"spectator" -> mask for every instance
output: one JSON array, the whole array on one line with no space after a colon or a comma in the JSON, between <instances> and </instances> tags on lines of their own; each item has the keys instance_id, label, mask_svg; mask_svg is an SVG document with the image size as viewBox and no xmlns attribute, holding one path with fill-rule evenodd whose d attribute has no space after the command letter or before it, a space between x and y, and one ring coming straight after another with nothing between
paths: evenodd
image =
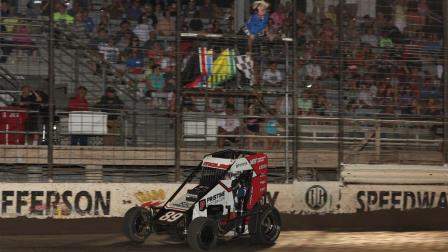
<instances>
[{"instance_id":1,"label":"spectator","mask_svg":"<svg viewBox=\"0 0 448 252\"><path fill-rule=\"evenodd\" d=\"M89 47L93 50L98 50L99 45L105 43L107 43L109 40L108 33L107 35L107 30L103 29L99 29L96 36L91 38L89 42Z\"/></svg>"},{"instance_id":2,"label":"spectator","mask_svg":"<svg viewBox=\"0 0 448 252\"><path fill-rule=\"evenodd\" d=\"M196 14L198 10L195 0L190 0L186 6L183 11L183 16L186 18L193 18Z\"/></svg>"},{"instance_id":3,"label":"spectator","mask_svg":"<svg viewBox=\"0 0 448 252\"><path fill-rule=\"evenodd\" d=\"M100 43L98 47L100 53L102 54L105 61L113 64L117 63L119 61L120 53L119 49L118 48L114 46L113 39L111 38L109 38L107 42L108 43Z\"/></svg>"},{"instance_id":4,"label":"spectator","mask_svg":"<svg viewBox=\"0 0 448 252\"><path fill-rule=\"evenodd\" d=\"M423 114L426 116L440 116L442 111L440 102L436 99L432 98L430 98L425 105L423 109L425 109L424 110Z\"/></svg>"},{"instance_id":5,"label":"spectator","mask_svg":"<svg viewBox=\"0 0 448 252\"><path fill-rule=\"evenodd\" d=\"M265 140L265 147L269 149L277 149L281 147L280 144L281 143L280 139L280 135L281 127L276 116L276 112L274 109L274 116L267 119L264 129L265 134L268 136Z\"/></svg>"},{"instance_id":6,"label":"spectator","mask_svg":"<svg viewBox=\"0 0 448 252\"><path fill-rule=\"evenodd\" d=\"M123 5L123 1L119 0L113 0L106 8L107 11L112 19L118 19L123 18L126 12L125 6Z\"/></svg>"},{"instance_id":7,"label":"spectator","mask_svg":"<svg viewBox=\"0 0 448 252\"><path fill-rule=\"evenodd\" d=\"M406 14L407 12L407 0L397 0L395 6L394 25L401 31L399 32L403 32L405 27L407 26Z\"/></svg>"},{"instance_id":8,"label":"spectator","mask_svg":"<svg viewBox=\"0 0 448 252\"><path fill-rule=\"evenodd\" d=\"M310 77L311 79L315 80L321 77L322 75L322 71L321 66L320 66L318 61L316 60L315 62L311 61L307 62L309 63L305 65L306 76Z\"/></svg>"},{"instance_id":9,"label":"spectator","mask_svg":"<svg viewBox=\"0 0 448 252\"><path fill-rule=\"evenodd\" d=\"M132 30L130 29L130 25L129 21L125 19L126 20L122 20L120 24L120 28L117 32L114 37L114 44L118 44L130 36L134 35L133 34Z\"/></svg>"},{"instance_id":10,"label":"spectator","mask_svg":"<svg viewBox=\"0 0 448 252\"><path fill-rule=\"evenodd\" d=\"M274 88L278 88L281 87L281 82L282 84L283 78L282 74L277 68L277 63L273 62L272 62L268 65L270 66L269 69L265 70L262 78L265 84L265 86Z\"/></svg>"},{"instance_id":11,"label":"spectator","mask_svg":"<svg viewBox=\"0 0 448 252\"><path fill-rule=\"evenodd\" d=\"M73 35L77 37L79 39L84 40L89 39L90 35L88 30L86 29L88 28L85 22L84 12L80 12L75 15L74 25L72 27L72 31Z\"/></svg>"},{"instance_id":12,"label":"spectator","mask_svg":"<svg viewBox=\"0 0 448 252\"><path fill-rule=\"evenodd\" d=\"M374 29L371 27L370 26L367 30L366 34L362 35L361 38L361 42L369 45L372 47L378 47L378 38L374 33Z\"/></svg>"},{"instance_id":13,"label":"spectator","mask_svg":"<svg viewBox=\"0 0 448 252\"><path fill-rule=\"evenodd\" d=\"M225 112L221 113L220 116L221 116L217 123L218 127L218 147L220 148L224 148L226 141L233 142L231 143L236 143L238 138L234 136L239 134L240 124L239 118L235 118L235 107L229 103L226 107ZM227 136L229 135L234 135L232 136Z\"/></svg>"},{"instance_id":14,"label":"spectator","mask_svg":"<svg viewBox=\"0 0 448 252\"><path fill-rule=\"evenodd\" d=\"M29 55L32 55L32 59L36 61L37 61L37 48L34 47L34 43L31 36L31 30L28 24L24 20L20 20L18 24L15 26L14 30L14 34L12 40L15 45L17 45L17 60L20 61L23 55L23 51L28 51Z\"/></svg>"},{"instance_id":15,"label":"spectator","mask_svg":"<svg viewBox=\"0 0 448 252\"><path fill-rule=\"evenodd\" d=\"M8 15L4 17L2 15L2 21L7 33L13 33L15 29L15 27L20 21L18 16L14 8L11 8L9 13ZM2 4L3 6L3 3Z\"/></svg>"},{"instance_id":16,"label":"spectator","mask_svg":"<svg viewBox=\"0 0 448 252\"><path fill-rule=\"evenodd\" d=\"M211 23L210 27L208 31L209 33L216 34L222 34L224 33L222 29L220 27L219 21L215 19L211 22Z\"/></svg>"},{"instance_id":17,"label":"spectator","mask_svg":"<svg viewBox=\"0 0 448 252\"><path fill-rule=\"evenodd\" d=\"M74 19L73 16L72 16L67 13L67 9L65 5L66 4L58 4L57 7L57 11L53 14L54 21L58 26L63 27L69 26L73 24L74 23Z\"/></svg>"},{"instance_id":18,"label":"spectator","mask_svg":"<svg viewBox=\"0 0 448 252\"><path fill-rule=\"evenodd\" d=\"M108 121L107 123L108 135L103 137L103 143L105 146L116 145L118 144L119 136L118 136L121 127L122 111L124 108L124 104L121 100L116 94L115 88L108 87L105 92L105 96L102 96L100 102L95 105L102 111L108 113Z\"/></svg>"},{"instance_id":19,"label":"spectator","mask_svg":"<svg viewBox=\"0 0 448 252\"><path fill-rule=\"evenodd\" d=\"M163 92L167 93L167 99L168 109L173 112L175 112L175 105L176 85L176 81L175 66L169 66L165 71L164 78L165 76L165 85L163 89Z\"/></svg>"},{"instance_id":20,"label":"spectator","mask_svg":"<svg viewBox=\"0 0 448 252\"><path fill-rule=\"evenodd\" d=\"M126 14L127 12L127 18L135 21L141 19L142 14L143 14L140 4L138 0L132 0L131 3L130 7L128 8Z\"/></svg>"},{"instance_id":21,"label":"spectator","mask_svg":"<svg viewBox=\"0 0 448 252\"><path fill-rule=\"evenodd\" d=\"M386 32L382 32L380 36L379 43L379 47L382 48L390 48L394 47L394 44L391 38L387 36Z\"/></svg>"},{"instance_id":22,"label":"spectator","mask_svg":"<svg viewBox=\"0 0 448 252\"><path fill-rule=\"evenodd\" d=\"M328 113L330 110L330 105L327 99L324 95L319 95L314 105L313 106L317 115L322 116L328 115Z\"/></svg>"},{"instance_id":23,"label":"spectator","mask_svg":"<svg viewBox=\"0 0 448 252\"><path fill-rule=\"evenodd\" d=\"M39 123L39 113L40 105L39 105L42 101L42 97L35 91L30 86L26 85L21 88L21 91L18 104L19 107L28 111L28 115L27 119L25 123L25 130L27 135L27 139L26 143L31 145L38 145L39 136L37 132L40 130Z\"/></svg>"},{"instance_id":24,"label":"spectator","mask_svg":"<svg viewBox=\"0 0 448 252\"><path fill-rule=\"evenodd\" d=\"M161 66L157 64L156 64L151 67L152 73L149 75L148 80L148 84L147 97L153 97L152 92L161 92L165 85L165 79L164 75L161 71Z\"/></svg>"},{"instance_id":25,"label":"spectator","mask_svg":"<svg viewBox=\"0 0 448 252\"><path fill-rule=\"evenodd\" d=\"M190 21L189 25L189 29L194 32L199 32L204 30L204 25L200 17L198 12L196 12L193 17Z\"/></svg>"},{"instance_id":26,"label":"spectator","mask_svg":"<svg viewBox=\"0 0 448 252\"><path fill-rule=\"evenodd\" d=\"M430 15L430 10L428 5L427 0L418 0L418 4L417 9L420 15L425 16L423 17L428 17L426 16Z\"/></svg>"},{"instance_id":27,"label":"spectator","mask_svg":"<svg viewBox=\"0 0 448 252\"><path fill-rule=\"evenodd\" d=\"M12 53L13 47L7 44L11 44L13 43L5 38L7 36L1 36L0 39L0 49L2 53L2 54L0 57L0 63L6 63L10 54ZM6 29L4 25L0 25L0 32L5 32Z\"/></svg>"},{"instance_id":28,"label":"spectator","mask_svg":"<svg viewBox=\"0 0 448 252\"><path fill-rule=\"evenodd\" d=\"M311 115L313 112L313 102L308 91L306 90L302 92L302 97L298 99L297 105L298 107L298 111L299 115Z\"/></svg>"},{"instance_id":29,"label":"spectator","mask_svg":"<svg viewBox=\"0 0 448 252\"><path fill-rule=\"evenodd\" d=\"M79 7L81 11L89 10L93 8L92 1L93 0L76 0L78 1L74 1Z\"/></svg>"},{"instance_id":30,"label":"spectator","mask_svg":"<svg viewBox=\"0 0 448 252\"><path fill-rule=\"evenodd\" d=\"M419 10L418 9L418 2L413 1L409 1L408 3L407 10L407 24L408 22L409 26L413 26L412 28L416 30L420 30L425 25L426 21L426 16L421 14Z\"/></svg>"},{"instance_id":31,"label":"spectator","mask_svg":"<svg viewBox=\"0 0 448 252\"><path fill-rule=\"evenodd\" d=\"M40 5L40 12L42 16L48 16L49 14L49 0L42 0L41 4Z\"/></svg>"},{"instance_id":32,"label":"spectator","mask_svg":"<svg viewBox=\"0 0 448 252\"><path fill-rule=\"evenodd\" d=\"M86 98L87 92L87 88L83 86L81 86L77 88L77 95L71 98L70 99L68 104L67 111L71 112L78 111L89 111L89 104ZM72 135L71 138L71 145L75 145L86 146L88 145L88 136L86 135Z\"/></svg>"},{"instance_id":33,"label":"spectator","mask_svg":"<svg viewBox=\"0 0 448 252\"><path fill-rule=\"evenodd\" d=\"M160 64L164 55L164 52L160 43L159 42L155 42L149 50L147 51L147 55L150 60L155 64Z\"/></svg>"},{"instance_id":34,"label":"spectator","mask_svg":"<svg viewBox=\"0 0 448 252\"><path fill-rule=\"evenodd\" d=\"M133 30L133 32L137 37L142 44L144 44L150 40L150 33L154 31L153 27L147 23L149 22L149 21L147 16L144 13L139 19L138 24Z\"/></svg>"},{"instance_id":35,"label":"spectator","mask_svg":"<svg viewBox=\"0 0 448 252\"><path fill-rule=\"evenodd\" d=\"M326 12L324 14L326 19L330 20L333 25L336 25L337 23L337 16L336 7L333 5L329 5Z\"/></svg>"},{"instance_id":36,"label":"spectator","mask_svg":"<svg viewBox=\"0 0 448 252\"><path fill-rule=\"evenodd\" d=\"M160 61L161 70L164 71L169 67L174 66L175 66L175 51L174 47L167 47L165 52L164 53L164 54Z\"/></svg>"},{"instance_id":37,"label":"spectator","mask_svg":"<svg viewBox=\"0 0 448 252\"><path fill-rule=\"evenodd\" d=\"M174 20L166 14L159 18L158 23L156 27L156 31L158 35L163 36L172 36L176 33L175 32L176 29Z\"/></svg>"},{"instance_id":38,"label":"spectator","mask_svg":"<svg viewBox=\"0 0 448 252\"><path fill-rule=\"evenodd\" d=\"M424 83L424 85L421 91L421 95L420 98L425 101L431 98L436 98L438 92L434 85L433 86L432 80L431 78L427 78Z\"/></svg>"},{"instance_id":39,"label":"spectator","mask_svg":"<svg viewBox=\"0 0 448 252\"><path fill-rule=\"evenodd\" d=\"M9 5L8 1L1 1L0 4L0 16L2 17L6 17L10 15L10 3Z\"/></svg>"},{"instance_id":40,"label":"spectator","mask_svg":"<svg viewBox=\"0 0 448 252\"><path fill-rule=\"evenodd\" d=\"M197 112L198 110L196 106L195 100L193 95L188 93L182 96L182 106L184 110L184 111L189 112Z\"/></svg>"},{"instance_id":41,"label":"spectator","mask_svg":"<svg viewBox=\"0 0 448 252\"><path fill-rule=\"evenodd\" d=\"M410 111L410 115L414 115L417 116L421 115L421 107L419 102L418 99L414 98L415 99L412 99Z\"/></svg>"},{"instance_id":42,"label":"spectator","mask_svg":"<svg viewBox=\"0 0 448 252\"><path fill-rule=\"evenodd\" d=\"M97 29L104 29L110 31L112 30L112 26L110 22L110 18L108 12L103 10L101 11L100 12L99 19L97 27Z\"/></svg>"},{"instance_id":43,"label":"spectator","mask_svg":"<svg viewBox=\"0 0 448 252\"><path fill-rule=\"evenodd\" d=\"M220 17L222 14L221 10L210 0L204 0L203 3L199 9L199 15L201 18L211 20L217 17Z\"/></svg>"},{"instance_id":44,"label":"spectator","mask_svg":"<svg viewBox=\"0 0 448 252\"><path fill-rule=\"evenodd\" d=\"M84 14L84 21L86 28L86 30L89 34L94 32L95 30L95 23L93 19L90 15L88 10L83 12Z\"/></svg>"},{"instance_id":45,"label":"spectator","mask_svg":"<svg viewBox=\"0 0 448 252\"><path fill-rule=\"evenodd\" d=\"M251 53L252 51L252 46L256 38L264 36L268 25L269 20L269 16L267 12L267 8L270 7L268 3L264 1L255 1L252 6L253 13L246 24L243 28L243 32L248 36L248 52Z\"/></svg>"},{"instance_id":46,"label":"spectator","mask_svg":"<svg viewBox=\"0 0 448 252\"><path fill-rule=\"evenodd\" d=\"M373 98L372 93L365 83L361 83L360 85L360 89L358 95L358 103L361 108L372 108L374 104L373 102L374 100L374 96Z\"/></svg>"},{"instance_id":47,"label":"spectator","mask_svg":"<svg viewBox=\"0 0 448 252\"><path fill-rule=\"evenodd\" d=\"M140 52L138 48L132 48L131 51L131 55L127 58L126 63L126 67L127 65L128 72L136 74L140 74L143 72L144 64L144 60L143 56Z\"/></svg>"},{"instance_id":48,"label":"spectator","mask_svg":"<svg viewBox=\"0 0 448 252\"><path fill-rule=\"evenodd\" d=\"M270 17L272 21L272 27L274 31L278 31L282 29L285 25L287 20L287 14L282 4L280 4L277 8L271 15Z\"/></svg>"}]
</instances>

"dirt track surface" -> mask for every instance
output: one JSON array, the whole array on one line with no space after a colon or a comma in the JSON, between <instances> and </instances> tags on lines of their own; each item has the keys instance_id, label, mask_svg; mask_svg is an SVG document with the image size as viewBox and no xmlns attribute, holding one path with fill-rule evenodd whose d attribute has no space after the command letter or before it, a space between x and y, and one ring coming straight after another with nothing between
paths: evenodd
<instances>
[{"instance_id":1,"label":"dirt track surface","mask_svg":"<svg viewBox=\"0 0 448 252\"><path fill-rule=\"evenodd\" d=\"M416 232L334 232L312 231L287 231L282 233L275 246L268 248L254 246L246 239L240 239L220 242L215 251L298 251L303 252L308 251L317 252L330 251L334 252L339 251L343 252L360 251L374 252L395 251L417 252L428 251L448 251L448 231ZM97 234L93 235L51 235L29 236L0 236L0 251L13 251L17 252L28 251L90 251L94 252L103 251L113 252L117 251L190 251L186 245L172 240L165 236L152 236L143 244L137 247L131 244L120 234Z\"/></svg>"}]
</instances>

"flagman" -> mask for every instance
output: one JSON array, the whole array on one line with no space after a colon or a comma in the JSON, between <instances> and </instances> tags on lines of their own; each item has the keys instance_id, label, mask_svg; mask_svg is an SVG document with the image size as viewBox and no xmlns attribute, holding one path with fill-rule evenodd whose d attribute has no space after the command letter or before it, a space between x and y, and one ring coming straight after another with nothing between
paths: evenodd
<instances>
[{"instance_id":1,"label":"flagman","mask_svg":"<svg viewBox=\"0 0 448 252\"><path fill-rule=\"evenodd\" d=\"M248 36L248 49L249 55L252 51L252 46L255 39L264 36L267 31L267 27L269 22L269 15L267 12L267 8L269 7L269 3L262 1L255 1L252 6L253 13L250 17L245 26L242 28L244 33Z\"/></svg>"}]
</instances>

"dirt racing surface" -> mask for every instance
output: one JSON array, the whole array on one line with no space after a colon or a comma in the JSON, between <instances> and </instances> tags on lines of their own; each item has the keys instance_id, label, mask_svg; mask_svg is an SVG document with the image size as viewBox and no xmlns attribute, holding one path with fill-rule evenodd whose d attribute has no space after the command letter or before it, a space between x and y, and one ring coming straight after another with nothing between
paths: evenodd
<instances>
[{"instance_id":1,"label":"dirt racing surface","mask_svg":"<svg viewBox=\"0 0 448 252\"><path fill-rule=\"evenodd\" d=\"M214 251L297 251L303 252L308 251L316 252L325 251L341 252L360 251L374 252L395 251L417 252L428 251L448 251L448 232L442 231L418 232L336 232L314 231L287 231L282 233L277 243L270 248L253 246L248 239L238 239L220 242ZM186 244L174 241L165 236L155 235L150 237L144 244L137 246L131 244L120 234L98 234L94 235L55 235L33 236L0 236L0 251L13 251L17 252L28 251L90 251L94 252L103 251L113 252L124 251L190 251Z\"/></svg>"},{"instance_id":2,"label":"dirt racing surface","mask_svg":"<svg viewBox=\"0 0 448 252\"><path fill-rule=\"evenodd\" d=\"M448 209L436 209L432 210L418 210L405 212L389 211L340 215L314 215L310 216L292 215L282 215L284 230L275 246L269 248L253 246L248 239L239 239L220 242L215 251L245 251L303 251L318 252L322 251L343 252L374 252L397 251L415 252L436 251L448 252ZM119 251L190 251L185 243L173 240L166 236L152 235L142 246L134 246L121 234L122 224L122 218L79 219L75 220L59 220L47 219L43 220L22 218L15 219L0 219L0 252L9 251L19 252L38 251L52 252L79 251L97 252L102 251L112 252Z\"/></svg>"}]
</instances>

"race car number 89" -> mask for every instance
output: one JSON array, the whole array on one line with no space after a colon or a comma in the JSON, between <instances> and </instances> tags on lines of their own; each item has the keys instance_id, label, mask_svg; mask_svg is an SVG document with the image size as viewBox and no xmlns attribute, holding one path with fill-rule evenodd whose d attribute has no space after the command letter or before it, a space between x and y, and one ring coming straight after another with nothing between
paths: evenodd
<instances>
[{"instance_id":1,"label":"race car number 89","mask_svg":"<svg viewBox=\"0 0 448 252\"><path fill-rule=\"evenodd\" d=\"M173 211L169 211L171 212L168 212L159 218L160 221L173 222L177 220L184 215L182 214L184 213L177 213Z\"/></svg>"}]
</instances>

